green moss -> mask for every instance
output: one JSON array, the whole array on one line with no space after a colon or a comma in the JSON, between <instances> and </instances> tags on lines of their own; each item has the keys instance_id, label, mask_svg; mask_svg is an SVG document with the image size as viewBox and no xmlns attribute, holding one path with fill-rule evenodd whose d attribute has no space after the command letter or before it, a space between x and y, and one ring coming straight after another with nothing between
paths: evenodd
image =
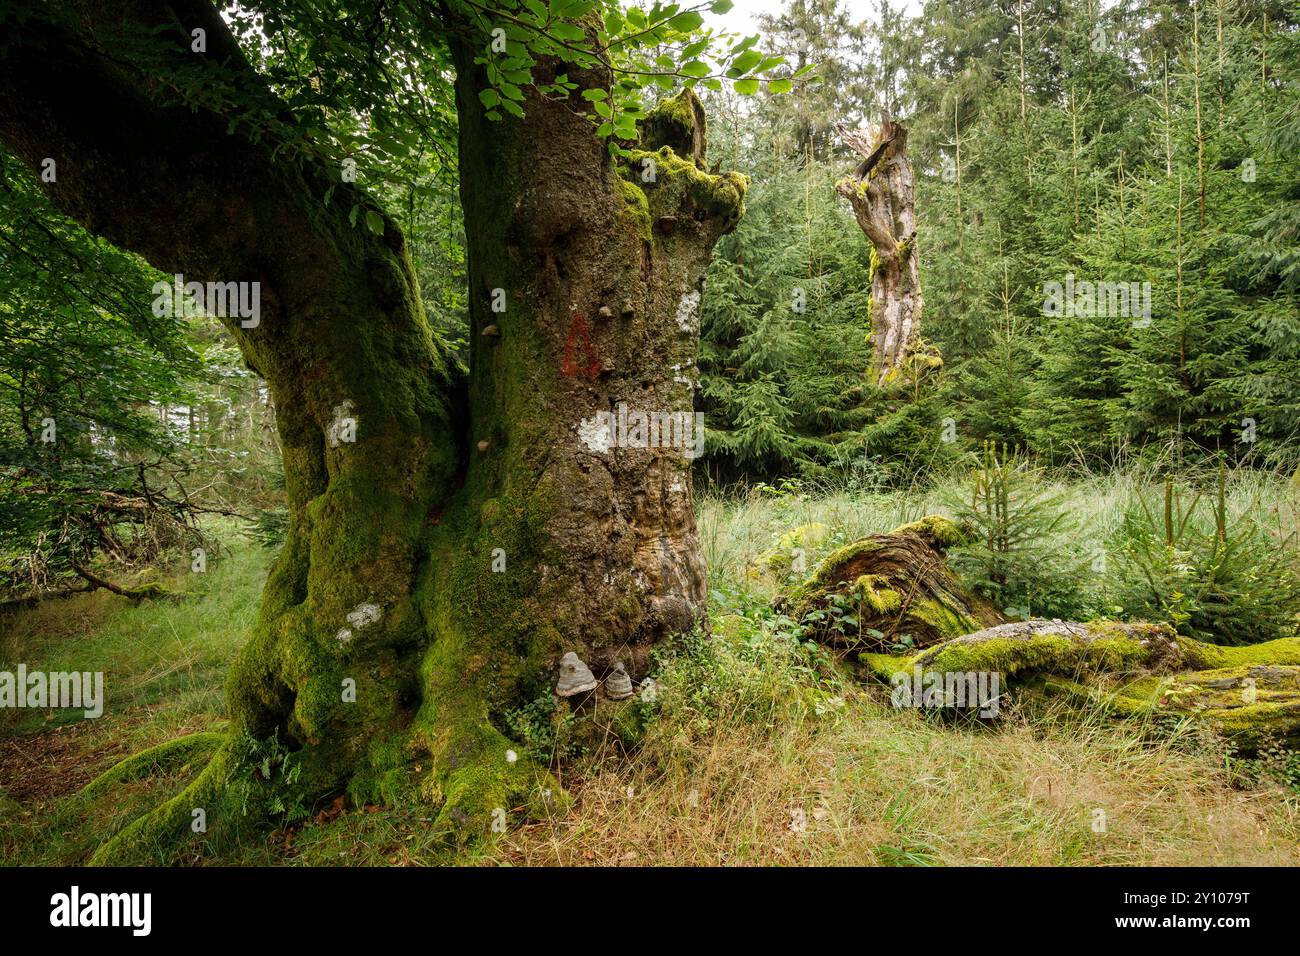
<instances>
[{"instance_id":1,"label":"green moss","mask_svg":"<svg viewBox=\"0 0 1300 956\"><path fill-rule=\"evenodd\" d=\"M1300 745L1300 665L1242 664L1173 675L1150 675L1109 688L1072 681L1054 680L1047 689L1066 694L1077 701L1103 707L1121 717L1191 716L1210 723L1227 736L1242 750L1249 751L1270 740Z\"/></svg>"},{"instance_id":2,"label":"green moss","mask_svg":"<svg viewBox=\"0 0 1300 956\"><path fill-rule=\"evenodd\" d=\"M365 758L348 783L348 795L354 807L376 804L395 806L407 802L413 786L408 736L402 732L381 735L367 745Z\"/></svg>"},{"instance_id":3,"label":"green moss","mask_svg":"<svg viewBox=\"0 0 1300 956\"><path fill-rule=\"evenodd\" d=\"M969 636L911 655L861 654L859 660L873 676L883 681L919 666L925 672L998 672L1006 677L1044 677L1043 689L1127 717L1186 715L1209 721L1247 750L1270 738L1300 743L1300 641L1285 639L1251 647L1215 648L1174 635L1166 626L1099 621L1086 625L1043 625L1040 630L1011 636ZM1223 666L1171 674L1151 673L1149 669L1162 667L1181 653L1196 667L1210 658L1239 660ZM1107 674L1122 675L1118 685L1107 686Z\"/></svg>"},{"instance_id":4,"label":"green moss","mask_svg":"<svg viewBox=\"0 0 1300 956\"><path fill-rule=\"evenodd\" d=\"M858 654L858 663L866 667L870 675L887 684L895 673L911 671L912 663L912 657L883 653L875 653L863 652Z\"/></svg>"},{"instance_id":5,"label":"green moss","mask_svg":"<svg viewBox=\"0 0 1300 956\"><path fill-rule=\"evenodd\" d=\"M748 179L739 173L729 172L722 175L713 175L701 169L692 161L680 157L667 145L654 152L632 150L627 158L630 164L626 169L625 177L637 177L646 160L653 161L655 173L653 182L640 182L647 198L652 219L679 217L694 218L694 212L698 210L726 225L737 221L743 212L743 200L748 187Z\"/></svg>"},{"instance_id":6,"label":"green moss","mask_svg":"<svg viewBox=\"0 0 1300 956\"><path fill-rule=\"evenodd\" d=\"M1214 668L1256 664L1300 665L1300 637L1288 637L1251 645L1235 646L1221 646L1202 642L1181 636L1179 640L1187 655L1198 668Z\"/></svg>"},{"instance_id":7,"label":"green moss","mask_svg":"<svg viewBox=\"0 0 1300 956\"><path fill-rule=\"evenodd\" d=\"M829 536L831 530L826 524L819 522L814 522L796 527L782 534L778 540L777 545L778 549L788 551L798 547L811 547L823 544Z\"/></svg>"},{"instance_id":8,"label":"green moss","mask_svg":"<svg viewBox=\"0 0 1300 956\"><path fill-rule=\"evenodd\" d=\"M933 514L895 529L894 534L913 533L929 540L937 547L943 550L965 543L968 537L961 527L950 519L941 515Z\"/></svg>"},{"instance_id":9,"label":"green moss","mask_svg":"<svg viewBox=\"0 0 1300 956\"><path fill-rule=\"evenodd\" d=\"M826 592L840 583L839 572L844 566L849 565L878 549L879 543L875 539L867 538L849 544L835 550L820 562L809 579L790 593L790 600L796 604L800 604L815 595Z\"/></svg>"},{"instance_id":10,"label":"green moss","mask_svg":"<svg viewBox=\"0 0 1300 956\"><path fill-rule=\"evenodd\" d=\"M907 670L919 663L924 670L950 672L999 672L1006 677L1039 674L1070 676L1080 671L1119 671L1137 669L1157 661L1164 645L1158 638L1167 632L1163 625L1124 625L1102 621L1084 625L1045 625L1032 632L1008 631L1005 636L995 630L967 635L904 657L890 658L892 662L874 659L864 661L875 673Z\"/></svg>"},{"instance_id":11,"label":"green moss","mask_svg":"<svg viewBox=\"0 0 1300 956\"><path fill-rule=\"evenodd\" d=\"M914 601L908 608L908 614L927 625L936 633L944 638L954 638L980 630L980 624L955 603L950 604L940 600L926 598Z\"/></svg>"},{"instance_id":12,"label":"green moss","mask_svg":"<svg viewBox=\"0 0 1300 956\"><path fill-rule=\"evenodd\" d=\"M876 574L862 575L854 583L853 594L875 613L882 615L896 611L901 607L902 597L898 591L890 587L888 577Z\"/></svg>"},{"instance_id":13,"label":"green moss","mask_svg":"<svg viewBox=\"0 0 1300 956\"><path fill-rule=\"evenodd\" d=\"M92 866L115 866L171 863L187 847L195 843L212 841L229 845L248 829L249 819L236 807L226 784L233 767L230 737L225 742L194 781L175 796L151 812L134 820L98 849L88 862ZM204 810L206 833L194 833L195 809Z\"/></svg>"},{"instance_id":14,"label":"green moss","mask_svg":"<svg viewBox=\"0 0 1300 956\"><path fill-rule=\"evenodd\" d=\"M830 528L823 523L815 522L796 527L785 532L778 538L775 547L755 558L748 569L750 577L756 577L764 573L775 573L783 575L789 572L795 549L816 547L824 543L830 535Z\"/></svg>"},{"instance_id":15,"label":"green moss","mask_svg":"<svg viewBox=\"0 0 1300 956\"><path fill-rule=\"evenodd\" d=\"M625 179L618 179L618 185L624 204L624 212L634 225L637 233L645 242L652 242L652 223L650 215L649 204L645 193L638 185Z\"/></svg>"},{"instance_id":16,"label":"green moss","mask_svg":"<svg viewBox=\"0 0 1300 956\"><path fill-rule=\"evenodd\" d=\"M221 746L226 739L226 734L214 732L201 732L177 738L140 752L116 764L83 787L77 796L77 802L96 800L118 786L156 773L172 771L194 761L206 758Z\"/></svg>"},{"instance_id":17,"label":"green moss","mask_svg":"<svg viewBox=\"0 0 1300 956\"><path fill-rule=\"evenodd\" d=\"M647 149L655 150L668 146L680 157L702 165L707 143L707 124L704 110L693 89L685 88L678 94L662 101L638 124L641 139Z\"/></svg>"}]
</instances>

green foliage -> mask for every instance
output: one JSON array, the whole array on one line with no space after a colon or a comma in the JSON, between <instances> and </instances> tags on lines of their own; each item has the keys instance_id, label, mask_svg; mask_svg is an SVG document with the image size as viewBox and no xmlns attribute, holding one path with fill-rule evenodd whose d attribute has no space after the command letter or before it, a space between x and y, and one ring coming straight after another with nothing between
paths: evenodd
<instances>
[{"instance_id":1,"label":"green foliage","mask_svg":"<svg viewBox=\"0 0 1300 956\"><path fill-rule=\"evenodd\" d=\"M870 286L869 253L851 216L833 195L833 169L820 165L800 167L780 155L781 131L763 132L757 148L735 154L732 136L741 132L714 123L715 152L750 176L754 184L746 197L746 213L735 233L719 242L709 274L703 307L701 355L702 407L708 423L706 464L711 473L724 480L795 474L814 475L862 456L863 428L868 422L866 371L871 355L867 338Z\"/></svg>"},{"instance_id":2,"label":"green foliage","mask_svg":"<svg viewBox=\"0 0 1300 956\"><path fill-rule=\"evenodd\" d=\"M549 766L558 760L575 756L582 751L574 736L575 714L566 708L557 709L553 694L549 691L524 706L507 712L504 716L505 728L509 739L522 743L524 756L542 766Z\"/></svg>"},{"instance_id":3,"label":"green foliage","mask_svg":"<svg viewBox=\"0 0 1300 956\"><path fill-rule=\"evenodd\" d=\"M960 496L952 495L948 501L957 523L971 530L970 543L956 546L949 551L950 562L966 584L996 603L1008 617L1028 618L1032 616L1087 618L1086 597L1080 584L1082 567L1087 561L1072 545L1077 524L1064 509L1064 494L1046 483L1040 470L1029 463L1020 452L985 442L981 455L976 458Z\"/></svg>"},{"instance_id":4,"label":"green foliage","mask_svg":"<svg viewBox=\"0 0 1300 956\"><path fill-rule=\"evenodd\" d=\"M689 5L657 1L647 8L604 0L563 0L548 5L535 0L497 0L486 5L470 0L452 0L451 9L483 34L483 51L474 61L484 69L488 86L478 94L489 120L525 115L529 86L540 96L570 97L580 87L568 74L577 70L605 69L611 78L608 88L585 89L581 95L589 106L588 116L612 155L625 155L638 138L637 123L647 115L647 95L683 86L719 90L729 85L738 95L753 95L764 87L773 94L791 90L790 78L766 76L785 62L783 57L766 54L758 47L759 36L735 37L705 27L705 13L723 14L732 8L732 0L715 0ZM558 58L567 71L552 75L538 66L542 58Z\"/></svg>"},{"instance_id":5,"label":"green foliage","mask_svg":"<svg viewBox=\"0 0 1300 956\"><path fill-rule=\"evenodd\" d=\"M1171 476L1165 480L1163 501L1153 508L1141 496L1124 516L1112 547L1121 557L1118 598L1129 615L1170 621L1180 632L1201 640L1228 645L1254 644L1296 634L1300 627L1300 570L1297 566L1295 533L1284 537L1267 531L1247 513L1232 515L1226 503L1227 468L1221 463L1210 501L1200 492L1192 494L1180 488Z\"/></svg>"},{"instance_id":6,"label":"green foliage","mask_svg":"<svg viewBox=\"0 0 1300 956\"><path fill-rule=\"evenodd\" d=\"M290 823L306 819L310 814L305 787L299 783L303 765L297 755L278 739L278 731L268 739L257 739L243 731L233 739L231 768L227 783L227 792L233 805L239 807L245 817L281 819Z\"/></svg>"},{"instance_id":7,"label":"green foliage","mask_svg":"<svg viewBox=\"0 0 1300 956\"><path fill-rule=\"evenodd\" d=\"M121 564L137 565L204 542L174 477L184 470L176 420L168 416L169 405L192 402L203 355L180 319L154 317L149 307L156 274L137 258L124 254L59 216L6 152L0 151L0 335L6 344L0 355L0 590L30 593L57 586L104 551Z\"/></svg>"},{"instance_id":8,"label":"green foliage","mask_svg":"<svg viewBox=\"0 0 1300 956\"><path fill-rule=\"evenodd\" d=\"M1147 11L1122 3L1102 11L1082 0L1005 5L969 0L926 4L924 18L907 26L918 45L907 66L912 105L910 145L918 156L920 219L930 225L921 243L927 333L940 344L948 369L948 394L965 439L1008 441L1057 462L1080 458L1110 460L1133 445L1154 450L1174 444L1191 460L1207 449L1228 449L1235 459L1293 460L1297 430L1296 243L1297 180L1294 159L1297 46L1293 13L1228 2L1203 9L1160 3ZM1069 276L1082 281L1151 283L1151 316L1045 310L1045 284Z\"/></svg>"},{"instance_id":9,"label":"green foliage","mask_svg":"<svg viewBox=\"0 0 1300 956\"><path fill-rule=\"evenodd\" d=\"M1300 797L1300 752L1273 737L1262 742L1253 757L1229 756L1229 764L1232 771L1246 782L1254 785L1275 783Z\"/></svg>"}]
</instances>

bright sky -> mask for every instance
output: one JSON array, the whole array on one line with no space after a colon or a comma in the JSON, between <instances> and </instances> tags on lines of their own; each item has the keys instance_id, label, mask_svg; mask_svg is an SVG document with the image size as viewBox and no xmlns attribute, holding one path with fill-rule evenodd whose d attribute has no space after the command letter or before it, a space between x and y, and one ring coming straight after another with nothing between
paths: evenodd
<instances>
[{"instance_id":1,"label":"bright sky","mask_svg":"<svg viewBox=\"0 0 1300 956\"><path fill-rule=\"evenodd\" d=\"M721 23L729 30L742 34L751 34L758 31L757 18L759 14L771 14L780 10L784 0L735 0L735 5L729 13L721 17L708 16L706 22ZM875 19L878 8L878 0L844 0L843 5L855 20ZM891 0L891 8L901 8L914 17L921 11L922 0Z\"/></svg>"}]
</instances>

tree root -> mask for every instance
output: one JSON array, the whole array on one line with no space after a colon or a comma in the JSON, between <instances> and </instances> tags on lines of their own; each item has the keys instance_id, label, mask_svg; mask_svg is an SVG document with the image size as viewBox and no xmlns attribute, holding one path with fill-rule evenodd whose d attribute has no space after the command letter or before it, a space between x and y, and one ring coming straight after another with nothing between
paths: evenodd
<instances>
[{"instance_id":1,"label":"tree root","mask_svg":"<svg viewBox=\"0 0 1300 956\"><path fill-rule=\"evenodd\" d=\"M195 810L203 810L205 829L232 821L239 822L226 797L226 784L231 764L232 748L228 737L199 776L179 793L156 808L131 822L94 853L88 863L93 866L156 865L171 863L182 849L197 838Z\"/></svg>"},{"instance_id":2,"label":"tree root","mask_svg":"<svg viewBox=\"0 0 1300 956\"><path fill-rule=\"evenodd\" d=\"M566 811L572 800L548 770L513 750L511 742L485 719L479 720L418 722L411 749L425 751L434 758L415 788L376 785L373 775L360 785L366 794L383 794L385 803L421 802L439 808L433 827L445 844L462 848L507 828L510 818L543 819ZM200 733L168 742L125 759L86 786L77 797L79 803L103 796L117 785L180 766L200 754L216 751L199 775L177 795L129 823L92 854L90 865L164 865L174 862L185 849L202 843L217 850L271 823L257 808L262 804L232 784L242 771L231 736L218 733ZM404 778L426 761L410 757L386 773Z\"/></svg>"},{"instance_id":3,"label":"tree root","mask_svg":"<svg viewBox=\"0 0 1300 956\"><path fill-rule=\"evenodd\" d=\"M503 832L511 815L537 820L565 812L572 800L548 770L513 749L513 744L484 717L450 720L444 718L423 726L422 737L433 758L433 766L420 785L421 796L441 808L433 826L447 843L463 847L493 832Z\"/></svg>"},{"instance_id":4,"label":"tree root","mask_svg":"<svg viewBox=\"0 0 1300 956\"><path fill-rule=\"evenodd\" d=\"M76 796L76 800L88 802L98 799L111 789L121 784L140 779L161 771L167 771L183 766L195 757L207 754L219 748L226 739L226 734L218 732L199 732L170 740L135 754L117 763L84 786Z\"/></svg>"}]
</instances>

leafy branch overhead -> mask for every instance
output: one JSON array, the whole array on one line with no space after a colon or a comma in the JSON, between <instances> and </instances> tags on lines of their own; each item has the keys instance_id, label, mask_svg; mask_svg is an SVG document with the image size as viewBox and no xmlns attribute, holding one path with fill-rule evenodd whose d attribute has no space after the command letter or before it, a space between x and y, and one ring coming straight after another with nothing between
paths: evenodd
<instances>
[{"instance_id":1,"label":"leafy branch overhead","mask_svg":"<svg viewBox=\"0 0 1300 956\"><path fill-rule=\"evenodd\" d=\"M625 154L623 145L637 139L636 123L646 115L646 97L653 90L670 91L679 86L722 90L727 84L741 95L754 95L764 88L775 95L791 91L794 79L812 73L812 63L786 76L772 75L787 59L758 49L759 35L740 37L705 27L705 13L724 14L733 7L732 0L718 0L692 5L656 3L649 9L591 0L559 0L548 5L536 0L507 0L489 5L463 0L487 40L485 52L474 61L484 68L488 85L477 94L490 119L499 120L506 114L522 118L530 85L541 96L564 99L580 90L571 74L578 70L603 69L610 77L607 87L583 88L580 94L589 104L598 137L608 141L611 154ZM539 61L547 56L567 65L551 79L538 72Z\"/></svg>"}]
</instances>

